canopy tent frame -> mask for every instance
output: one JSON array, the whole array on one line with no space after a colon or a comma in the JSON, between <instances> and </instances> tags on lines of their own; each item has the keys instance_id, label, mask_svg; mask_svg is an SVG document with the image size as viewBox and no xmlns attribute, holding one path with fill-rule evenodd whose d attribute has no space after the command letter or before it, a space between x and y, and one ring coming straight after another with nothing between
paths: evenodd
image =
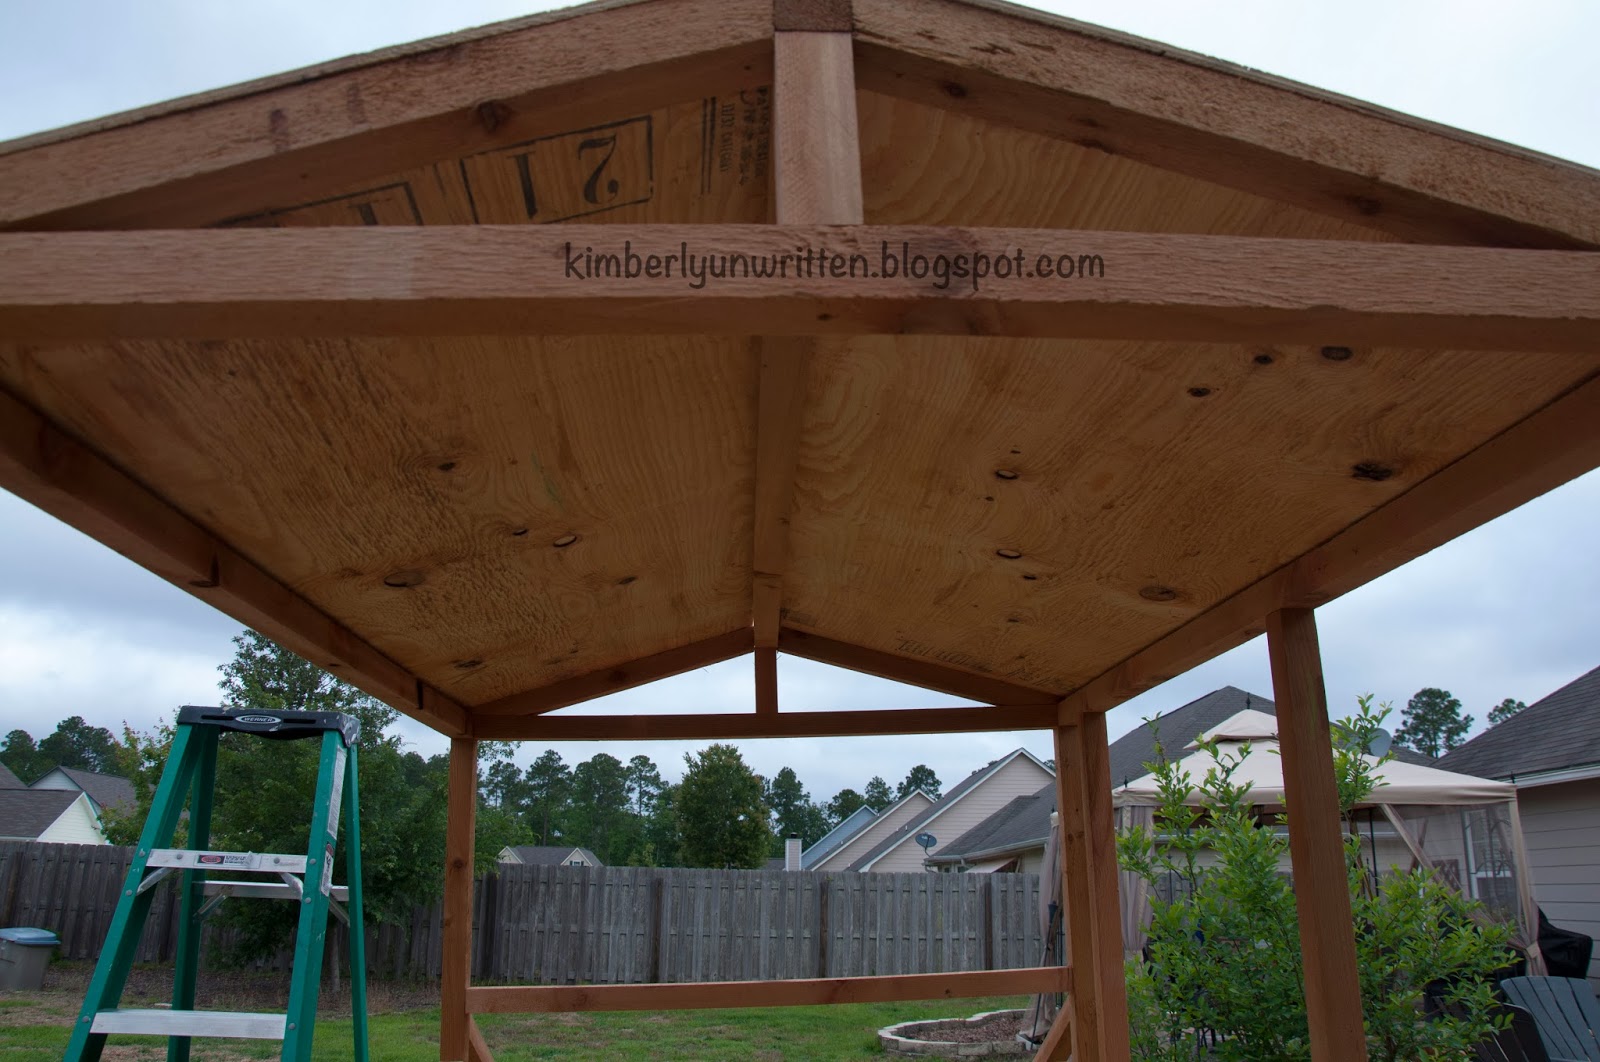
<instances>
[{"instance_id":1,"label":"canopy tent frame","mask_svg":"<svg viewBox=\"0 0 1600 1062\"><path fill-rule=\"evenodd\" d=\"M1314 608L1599 465L1600 175L1139 41L987 2L866 0L609 1L393 51L0 148L0 479L1 485L451 739L439 1057L491 1062L473 1015L514 1010L677 1008L1066 992L1069 1002L1038 1057L1123 1062L1129 1055L1105 711L1265 632L1277 698L1314 1058L1359 1058L1361 1017ZM208 505L178 501L181 483L142 462L132 437L97 435L35 353L138 340L292 339L462 336L751 336L754 417L744 610L737 620L610 658L573 649L581 666L547 662L492 695L470 684L476 656L424 667L382 613L339 603ZM812 574L795 548L810 372L843 339L910 335L1309 345L1334 362L1366 344L1571 358L1506 414L1318 538L1277 542L1287 552L1193 602L1143 571L1141 632L1068 671L1021 667L1003 650L907 639L896 646L801 616L793 597ZM470 975L477 742L805 737L1048 728L1055 742L1069 964L1023 970L706 985L472 986ZM464 217L410 227L194 228L279 219L293 203L323 203L402 169L554 135L696 94L698 78L722 91L772 85L772 203L766 222L469 224ZM868 224L859 100L899 116L905 106L1195 178L1196 193L1250 196L1343 226L1332 239L931 222ZM670 291L634 278L572 273L571 247L605 241L663 257L690 240L734 254L780 254L793 245L828 246L848 261L903 242L964 256L1012 245L1057 248L1075 271L1113 263L1091 282L948 291L900 277L817 275L779 286L744 278ZM558 709L748 653L754 658L754 710L736 715L552 716ZM781 651L981 702L981 707L782 713L775 660ZM107 403L100 418L133 431L131 415ZM390 588L420 582L395 556ZM1393 468L1357 465L1356 478L1383 483ZM1009 619L997 611L969 628L986 636Z\"/></svg>"},{"instance_id":2,"label":"canopy tent frame","mask_svg":"<svg viewBox=\"0 0 1600 1062\"><path fill-rule=\"evenodd\" d=\"M1383 871L1372 826L1381 817L1411 860L1409 870L1423 869L1469 899L1480 899L1473 824L1479 821L1490 834L1505 833L1498 846L1491 838L1482 847L1491 862L1497 849L1506 862L1493 870L1510 869L1516 892L1514 903L1497 896L1477 917L1509 922L1514 930L1513 945L1525 955L1532 973L1545 971L1537 940L1538 922L1514 786L1392 758L1382 764L1372 753L1363 753L1375 783L1372 792L1350 809L1347 827L1358 839L1365 821L1371 846L1371 888ZM1286 802L1283 779L1276 770L1281 750L1278 722L1272 715L1247 709L1225 719L1184 747L1183 754L1169 761L1172 770L1194 782L1229 763L1229 784L1249 787L1250 802L1259 813L1276 817ZM1119 830L1134 826L1156 831L1155 812L1164 798L1154 771L1116 787L1113 798ZM1123 875L1124 950L1130 957L1141 952L1151 916L1143 881ZM1430 836L1427 812L1455 812L1460 831L1448 838ZM1197 783L1184 802L1204 808L1210 797ZM1443 859L1458 860L1460 873L1440 874ZM1422 831L1414 830L1406 813L1422 818Z\"/></svg>"}]
</instances>

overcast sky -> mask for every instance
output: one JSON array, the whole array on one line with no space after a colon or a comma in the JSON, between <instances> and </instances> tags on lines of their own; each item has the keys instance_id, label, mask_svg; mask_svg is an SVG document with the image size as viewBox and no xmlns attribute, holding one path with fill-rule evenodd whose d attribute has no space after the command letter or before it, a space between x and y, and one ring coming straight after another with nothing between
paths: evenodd
<instances>
[{"instance_id":1,"label":"overcast sky","mask_svg":"<svg viewBox=\"0 0 1600 1062\"><path fill-rule=\"evenodd\" d=\"M1594 166L1600 166L1600 67L1592 54L1600 33L1600 5L1587 0L1445 0L1322 3L1083 1L1040 6ZM1596 558L1600 476L1593 473L1319 610L1331 706L1338 715L1364 691L1400 705L1423 685L1449 688L1478 719L1507 695L1533 701L1600 663L1600 562ZM0 140L351 54L560 5L476 0L138 0L5 0L0 3ZM19 726L42 738L63 717L78 713L100 726L148 729L180 703L214 703L218 665L230 657L234 622L0 490L0 733ZM790 764L819 800L879 773L894 784L916 762L931 764L947 785L1022 742L1043 758L1052 755L1044 734L747 743L746 755L763 774ZM908 707L950 703L928 694L786 658L779 670L785 708ZM1265 645L1258 639L1120 708L1109 717L1112 735L1227 683L1271 696ZM614 698L601 709L750 709L749 662L735 661ZM568 763L603 749L622 758L644 751L674 777L681 771L683 743L563 746ZM404 732L426 754L443 747L436 735L412 724Z\"/></svg>"}]
</instances>

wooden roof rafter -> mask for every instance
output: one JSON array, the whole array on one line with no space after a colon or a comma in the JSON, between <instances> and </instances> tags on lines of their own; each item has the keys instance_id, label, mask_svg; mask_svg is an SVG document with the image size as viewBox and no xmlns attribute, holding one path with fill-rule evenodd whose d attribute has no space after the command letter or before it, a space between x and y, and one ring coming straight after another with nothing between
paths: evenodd
<instances>
[{"instance_id":1,"label":"wooden roof rafter","mask_svg":"<svg viewBox=\"0 0 1600 1062\"><path fill-rule=\"evenodd\" d=\"M737 88L764 80L772 39L770 0L602 0L594 3L389 49L0 145L0 229L100 229L195 226L337 195L355 185L404 170L590 125L594 113L645 113L667 101L693 100L704 83Z\"/></svg>"},{"instance_id":2,"label":"wooden roof rafter","mask_svg":"<svg viewBox=\"0 0 1600 1062\"><path fill-rule=\"evenodd\" d=\"M1404 115L1226 62L997 0L937 0L910 6L893 0L855 0L854 13L861 88L1033 132L1296 205L1416 242L1575 249L1600 248L1600 223L1592 208L1594 173L1571 163Z\"/></svg>"}]
</instances>

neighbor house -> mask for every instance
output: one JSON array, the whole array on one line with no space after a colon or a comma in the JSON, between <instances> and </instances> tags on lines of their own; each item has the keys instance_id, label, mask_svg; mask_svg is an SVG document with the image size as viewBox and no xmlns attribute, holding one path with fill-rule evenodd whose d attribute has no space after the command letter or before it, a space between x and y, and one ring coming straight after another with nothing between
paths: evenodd
<instances>
[{"instance_id":1,"label":"neighbor house","mask_svg":"<svg viewBox=\"0 0 1600 1062\"><path fill-rule=\"evenodd\" d=\"M1041 869L1052 814L1057 810L1054 783L1018 796L941 848L928 862L943 869L1035 872ZM1183 757L1187 745L1243 712L1254 711L1275 717L1274 701L1229 685L1137 726L1109 745L1108 756L1113 790L1147 775L1160 750L1173 760ZM1433 760L1409 750L1396 748L1396 758L1417 765L1430 765Z\"/></svg>"},{"instance_id":2,"label":"neighbor house","mask_svg":"<svg viewBox=\"0 0 1600 1062\"><path fill-rule=\"evenodd\" d=\"M924 871L948 843L960 837L1020 796L1030 795L1054 780L1053 770L1025 749L1019 748L975 771L943 795L858 855L853 855L846 868L855 871L888 872ZM935 843L925 849L916 839L929 833Z\"/></svg>"},{"instance_id":3,"label":"neighbor house","mask_svg":"<svg viewBox=\"0 0 1600 1062\"><path fill-rule=\"evenodd\" d=\"M595 867L603 865L588 848L568 846L523 845L503 847L496 861L503 864L557 866L557 865Z\"/></svg>"},{"instance_id":4,"label":"neighbor house","mask_svg":"<svg viewBox=\"0 0 1600 1062\"><path fill-rule=\"evenodd\" d=\"M103 816L108 808L119 814L134 810L137 804L134 787L131 781L124 777L58 766L31 784L31 789L42 790L78 791L88 796L97 815Z\"/></svg>"},{"instance_id":5,"label":"neighbor house","mask_svg":"<svg viewBox=\"0 0 1600 1062\"><path fill-rule=\"evenodd\" d=\"M19 789L28 787L4 764L0 762L0 790L7 789Z\"/></svg>"},{"instance_id":6,"label":"neighbor house","mask_svg":"<svg viewBox=\"0 0 1600 1062\"><path fill-rule=\"evenodd\" d=\"M935 799L918 788L887 807L857 828L846 838L807 866L802 859L804 869L815 871L837 871L861 869L854 864L899 834L907 824L920 818L935 804Z\"/></svg>"},{"instance_id":7,"label":"neighbor house","mask_svg":"<svg viewBox=\"0 0 1600 1062\"><path fill-rule=\"evenodd\" d=\"M97 813L88 796L83 791L24 788L0 788L0 841L29 841L92 844L107 844Z\"/></svg>"},{"instance_id":8,"label":"neighbor house","mask_svg":"<svg viewBox=\"0 0 1600 1062\"><path fill-rule=\"evenodd\" d=\"M801 868L807 870L816 869L824 858L855 836L878 816L876 810L864 804L843 819L828 832L803 851L801 858Z\"/></svg>"},{"instance_id":9,"label":"neighbor house","mask_svg":"<svg viewBox=\"0 0 1600 1062\"><path fill-rule=\"evenodd\" d=\"M1511 782L1517 790L1519 812L1536 901L1553 924L1600 939L1600 668L1596 668L1443 756L1439 762L1446 769ZM1600 958L1591 959L1589 978L1600 981Z\"/></svg>"}]
</instances>

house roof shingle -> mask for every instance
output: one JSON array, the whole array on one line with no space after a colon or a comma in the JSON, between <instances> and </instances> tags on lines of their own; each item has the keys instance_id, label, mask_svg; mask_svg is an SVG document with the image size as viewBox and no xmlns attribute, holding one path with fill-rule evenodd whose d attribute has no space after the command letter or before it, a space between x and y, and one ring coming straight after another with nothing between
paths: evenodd
<instances>
[{"instance_id":1,"label":"house roof shingle","mask_svg":"<svg viewBox=\"0 0 1600 1062\"><path fill-rule=\"evenodd\" d=\"M1600 764L1600 667L1595 668L1443 756L1437 763L1443 769L1495 779L1513 780L1519 776Z\"/></svg>"},{"instance_id":2,"label":"house roof shingle","mask_svg":"<svg viewBox=\"0 0 1600 1062\"><path fill-rule=\"evenodd\" d=\"M137 802L133 782L124 777L65 767L57 767L61 772L89 796L96 805L103 808L135 807Z\"/></svg>"},{"instance_id":3,"label":"house roof shingle","mask_svg":"<svg viewBox=\"0 0 1600 1062\"><path fill-rule=\"evenodd\" d=\"M1030 795L1017 797L992 815L943 848L939 854L931 857L930 862L955 862L1042 845L1048 837L1049 818L1056 808L1055 786L1051 782Z\"/></svg>"},{"instance_id":4,"label":"house roof shingle","mask_svg":"<svg viewBox=\"0 0 1600 1062\"><path fill-rule=\"evenodd\" d=\"M568 856L575 851L579 852L596 866L602 865L591 851L580 846L566 845L551 846L547 845L523 845L510 848L524 865L562 865Z\"/></svg>"},{"instance_id":5,"label":"house roof shingle","mask_svg":"<svg viewBox=\"0 0 1600 1062\"><path fill-rule=\"evenodd\" d=\"M27 788L26 784L21 781L5 764L0 763L0 789L18 789Z\"/></svg>"},{"instance_id":6,"label":"house roof shingle","mask_svg":"<svg viewBox=\"0 0 1600 1062\"><path fill-rule=\"evenodd\" d=\"M802 866L808 870L829 853L839 848L877 818L877 813L868 805L863 804L841 821L804 851L802 855Z\"/></svg>"},{"instance_id":7,"label":"house roof shingle","mask_svg":"<svg viewBox=\"0 0 1600 1062\"><path fill-rule=\"evenodd\" d=\"M0 789L0 838L15 839L35 839L53 824L79 796L79 792L71 790Z\"/></svg>"}]
</instances>

